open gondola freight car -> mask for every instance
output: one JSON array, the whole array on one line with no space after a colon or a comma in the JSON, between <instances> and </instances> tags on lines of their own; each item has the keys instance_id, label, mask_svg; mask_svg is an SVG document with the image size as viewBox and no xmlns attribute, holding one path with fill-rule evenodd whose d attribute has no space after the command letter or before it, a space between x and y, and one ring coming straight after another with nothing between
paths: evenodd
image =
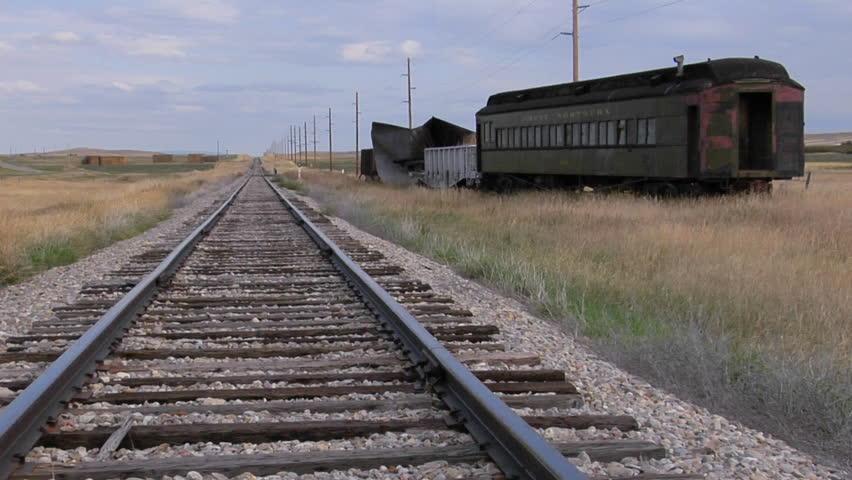
<instances>
[{"instance_id":1,"label":"open gondola freight car","mask_svg":"<svg viewBox=\"0 0 852 480\"><path fill-rule=\"evenodd\" d=\"M772 180L802 176L804 167L803 114L804 87L791 79L782 64L756 58L729 58L684 65L680 56L677 67L497 94L477 114L478 144L478 166L485 187L508 189L525 184L548 186L618 186L656 194L693 193L704 191L768 190Z\"/></svg>"}]
</instances>

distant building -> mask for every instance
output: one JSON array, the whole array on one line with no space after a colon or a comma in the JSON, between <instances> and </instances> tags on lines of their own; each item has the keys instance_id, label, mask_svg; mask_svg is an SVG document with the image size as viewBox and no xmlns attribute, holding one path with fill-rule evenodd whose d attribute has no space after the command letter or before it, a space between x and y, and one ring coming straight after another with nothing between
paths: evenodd
<instances>
[{"instance_id":1,"label":"distant building","mask_svg":"<svg viewBox=\"0 0 852 480\"><path fill-rule=\"evenodd\" d=\"M153 157L153 163L173 163L174 161L174 155L166 154L154 154Z\"/></svg>"},{"instance_id":2,"label":"distant building","mask_svg":"<svg viewBox=\"0 0 852 480\"><path fill-rule=\"evenodd\" d=\"M190 163L202 163L204 158L204 154L188 154L187 157L187 162Z\"/></svg>"},{"instance_id":3,"label":"distant building","mask_svg":"<svg viewBox=\"0 0 852 480\"><path fill-rule=\"evenodd\" d=\"M97 166L116 165L122 165L126 164L126 156L104 155L88 155L83 158L81 165L93 165Z\"/></svg>"}]
</instances>

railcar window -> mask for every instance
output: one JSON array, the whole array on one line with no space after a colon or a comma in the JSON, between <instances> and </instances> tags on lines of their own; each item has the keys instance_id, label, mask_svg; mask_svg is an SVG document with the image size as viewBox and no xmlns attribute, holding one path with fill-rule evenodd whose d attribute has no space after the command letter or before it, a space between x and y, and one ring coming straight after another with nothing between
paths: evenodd
<instances>
[{"instance_id":1,"label":"railcar window","mask_svg":"<svg viewBox=\"0 0 852 480\"><path fill-rule=\"evenodd\" d=\"M500 148L505 148L505 130L503 129L497 129L497 147Z\"/></svg>"},{"instance_id":2,"label":"railcar window","mask_svg":"<svg viewBox=\"0 0 852 480\"><path fill-rule=\"evenodd\" d=\"M646 143L650 145L656 144L656 121L653 117L647 120L647 139Z\"/></svg>"},{"instance_id":3,"label":"railcar window","mask_svg":"<svg viewBox=\"0 0 852 480\"><path fill-rule=\"evenodd\" d=\"M528 127L527 132L527 147L532 149L535 145L535 136L534 127Z\"/></svg>"},{"instance_id":4,"label":"railcar window","mask_svg":"<svg viewBox=\"0 0 852 480\"><path fill-rule=\"evenodd\" d=\"M571 125L556 125L557 137L557 141L560 146L570 146L571 142Z\"/></svg>"},{"instance_id":5,"label":"railcar window","mask_svg":"<svg viewBox=\"0 0 852 480\"><path fill-rule=\"evenodd\" d=\"M543 126L542 128L541 126L542 142L542 146L545 147L550 147L552 146L552 142L550 134L550 130L549 126Z\"/></svg>"},{"instance_id":6,"label":"railcar window","mask_svg":"<svg viewBox=\"0 0 852 480\"><path fill-rule=\"evenodd\" d=\"M607 135L608 145L616 145L618 142L616 127L616 121L612 120L607 123Z\"/></svg>"},{"instance_id":7,"label":"railcar window","mask_svg":"<svg viewBox=\"0 0 852 480\"><path fill-rule=\"evenodd\" d=\"M521 146L521 129L517 127L516 127L512 130L514 130L513 136L513 140L512 148L520 148Z\"/></svg>"},{"instance_id":8,"label":"railcar window","mask_svg":"<svg viewBox=\"0 0 852 480\"><path fill-rule=\"evenodd\" d=\"M580 144L583 145L588 145L589 128L589 124L585 122L584 122L582 123L581 124L581 140Z\"/></svg>"},{"instance_id":9,"label":"railcar window","mask_svg":"<svg viewBox=\"0 0 852 480\"><path fill-rule=\"evenodd\" d=\"M539 148L543 146L542 139L542 127L537 125L534 129L535 141L534 146Z\"/></svg>"},{"instance_id":10,"label":"railcar window","mask_svg":"<svg viewBox=\"0 0 852 480\"><path fill-rule=\"evenodd\" d=\"M599 133L598 142L599 145L608 145L608 133L607 122L603 121L598 123L598 129Z\"/></svg>"},{"instance_id":11,"label":"railcar window","mask_svg":"<svg viewBox=\"0 0 852 480\"><path fill-rule=\"evenodd\" d=\"M597 144L597 122L591 122L589 125L589 133L588 137L589 145L593 146Z\"/></svg>"},{"instance_id":12,"label":"railcar window","mask_svg":"<svg viewBox=\"0 0 852 480\"><path fill-rule=\"evenodd\" d=\"M582 126L580 123L572 124L572 145L577 146L581 145L582 131Z\"/></svg>"},{"instance_id":13,"label":"railcar window","mask_svg":"<svg viewBox=\"0 0 852 480\"><path fill-rule=\"evenodd\" d=\"M638 119L637 124L637 144L643 145L646 144L647 134L647 126L648 124L647 119Z\"/></svg>"},{"instance_id":14,"label":"railcar window","mask_svg":"<svg viewBox=\"0 0 852 480\"><path fill-rule=\"evenodd\" d=\"M627 142L627 120L619 120L617 126L617 145L625 145Z\"/></svg>"}]
</instances>

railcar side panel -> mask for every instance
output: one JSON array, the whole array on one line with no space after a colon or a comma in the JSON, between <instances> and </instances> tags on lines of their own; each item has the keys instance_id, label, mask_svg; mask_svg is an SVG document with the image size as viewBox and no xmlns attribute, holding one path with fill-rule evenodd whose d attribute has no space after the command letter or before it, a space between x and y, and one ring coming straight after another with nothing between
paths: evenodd
<instances>
[{"instance_id":1,"label":"railcar side panel","mask_svg":"<svg viewBox=\"0 0 852 480\"><path fill-rule=\"evenodd\" d=\"M495 131L494 135L482 133L481 168L483 173L496 173L538 175L621 176L684 178L689 176L687 165L682 160L686 155L688 138L685 95L667 97L631 100L598 104L484 115L479 117L479 128L481 132Z\"/></svg>"}]
</instances>

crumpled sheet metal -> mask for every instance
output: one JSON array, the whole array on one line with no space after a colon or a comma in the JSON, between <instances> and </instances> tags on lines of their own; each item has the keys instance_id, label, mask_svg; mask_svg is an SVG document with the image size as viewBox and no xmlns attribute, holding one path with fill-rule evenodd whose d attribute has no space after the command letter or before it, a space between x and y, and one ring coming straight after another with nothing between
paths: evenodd
<instances>
[{"instance_id":1,"label":"crumpled sheet metal","mask_svg":"<svg viewBox=\"0 0 852 480\"><path fill-rule=\"evenodd\" d=\"M376 122L372 124L371 134L375 164L381 181L390 184L416 184L424 175L424 148L445 147L476 143L475 132L434 117L421 126L410 130L404 127Z\"/></svg>"}]
</instances>

